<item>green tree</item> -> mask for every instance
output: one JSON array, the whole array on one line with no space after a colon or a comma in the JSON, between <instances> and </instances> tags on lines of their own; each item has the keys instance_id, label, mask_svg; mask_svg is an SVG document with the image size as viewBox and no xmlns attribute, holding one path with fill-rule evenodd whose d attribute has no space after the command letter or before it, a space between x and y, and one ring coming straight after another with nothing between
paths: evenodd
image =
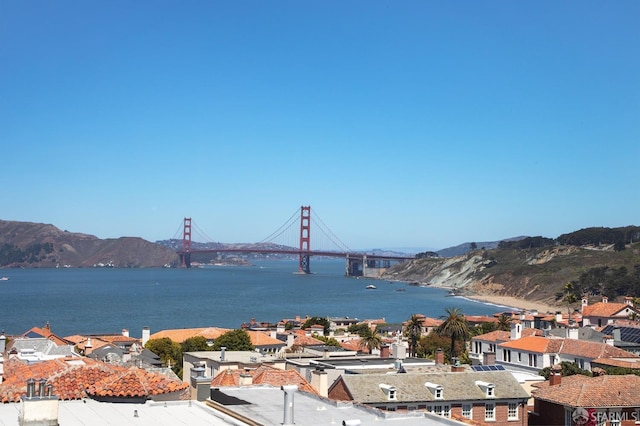
<instances>
[{"instance_id":1,"label":"green tree","mask_svg":"<svg viewBox=\"0 0 640 426\"><path fill-rule=\"evenodd\" d=\"M382 342L381 336L376 330L371 330L369 327L367 332L361 335L359 344L360 348L367 348L370 354L375 349L380 349Z\"/></svg>"},{"instance_id":2,"label":"green tree","mask_svg":"<svg viewBox=\"0 0 640 426\"><path fill-rule=\"evenodd\" d=\"M417 345L416 356L419 358L432 358L437 349L442 349L446 358L451 358L449 344L450 342L448 338L440 335L432 331L426 336L421 337Z\"/></svg>"},{"instance_id":3,"label":"green tree","mask_svg":"<svg viewBox=\"0 0 640 426\"><path fill-rule=\"evenodd\" d=\"M590 371L581 369L574 361L573 363L566 361L562 361L560 365L562 369L562 377L565 377L573 375L579 374L587 376L592 376L592 373ZM552 367L544 367L538 374L545 377L545 379L549 379L551 372Z\"/></svg>"},{"instance_id":4,"label":"green tree","mask_svg":"<svg viewBox=\"0 0 640 426\"><path fill-rule=\"evenodd\" d=\"M219 351L223 347L230 351L253 351L254 347L251 342L250 335L244 330L238 329L229 331L221 335L214 341L213 348L214 351Z\"/></svg>"},{"instance_id":5,"label":"green tree","mask_svg":"<svg viewBox=\"0 0 640 426\"><path fill-rule=\"evenodd\" d=\"M167 337L156 339L151 339L146 343L145 348L159 356L162 363L166 366L171 365L173 370L176 374L181 375L182 369L182 350L181 345L173 341Z\"/></svg>"},{"instance_id":6,"label":"green tree","mask_svg":"<svg viewBox=\"0 0 640 426\"><path fill-rule=\"evenodd\" d=\"M456 340L461 339L465 342L469 335L469 329L468 324L461 310L459 308L445 308L446 315L442 316L443 322L441 325L436 328L436 332L442 336L446 336L451 339L450 352L451 355L450 360L453 364L453 358L456 356L455 345Z\"/></svg>"},{"instance_id":7,"label":"green tree","mask_svg":"<svg viewBox=\"0 0 640 426\"><path fill-rule=\"evenodd\" d=\"M318 334L314 333L312 337L323 342L328 346L340 347L340 343L334 338L332 337L322 336Z\"/></svg>"},{"instance_id":8,"label":"green tree","mask_svg":"<svg viewBox=\"0 0 640 426\"><path fill-rule=\"evenodd\" d=\"M476 250L477 248L477 244L475 242L471 242L470 245L470 249L472 250Z\"/></svg>"},{"instance_id":9,"label":"green tree","mask_svg":"<svg viewBox=\"0 0 640 426\"><path fill-rule=\"evenodd\" d=\"M410 318L405 325L404 331L409 340L409 355L414 358L416 355L417 344L421 336L422 328L422 322L419 316L414 314Z\"/></svg>"},{"instance_id":10,"label":"green tree","mask_svg":"<svg viewBox=\"0 0 640 426\"><path fill-rule=\"evenodd\" d=\"M308 318L302 326L302 329L305 329L310 327L310 326L318 324L323 326L325 335L329 334L330 328L330 324L329 320L325 317L317 317L313 316L315 317Z\"/></svg>"},{"instance_id":11,"label":"green tree","mask_svg":"<svg viewBox=\"0 0 640 426\"><path fill-rule=\"evenodd\" d=\"M364 335L365 335L371 331L371 330L368 324L362 323L358 323L360 324L353 324L348 327L347 331L351 333L355 333L362 337Z\"/></svg>"},{"instance_id":12,"label":"green tree","mask_svg":"<svg viewBox=\"0 0 640 426\"><path fill-rule=\"evenodd\" d=\"M503 313L498 316L497 320L496 329L499 330L505 331L509 331L511 328L512 317Z\"/></svg>"},{"instance_id":13,"label":"green tree","mask_svg":"<svg viewBox=\"0 0 640 426\"><path fill-rule=\"evenodd\" d=\"M209 351L213 348L207 344L206 338L199 336L195 336L187 339L181 343L181 348L183 353L186 352Z\"/></svg>"}]
</instances>

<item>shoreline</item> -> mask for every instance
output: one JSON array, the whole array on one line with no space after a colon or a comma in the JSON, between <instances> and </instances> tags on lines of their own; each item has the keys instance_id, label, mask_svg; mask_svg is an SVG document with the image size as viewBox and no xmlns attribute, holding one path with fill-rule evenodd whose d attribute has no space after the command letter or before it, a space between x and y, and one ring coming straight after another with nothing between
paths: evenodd
<instances>
[{"instance_id":1,"label":"shoreline","mask_svg":"<svg viewBox=\"0 0 640 426\"><path fill-rule=\"evenodd\" d=\"M531 311L535 310L542 314L549 313L554 313L558 311L563 311L562 307L552 305L538 301L531 301L510 296L490 295L470 295L466 294L460 296L474 301L507 308L519 310Z\"/></svg>"}]
</instances>

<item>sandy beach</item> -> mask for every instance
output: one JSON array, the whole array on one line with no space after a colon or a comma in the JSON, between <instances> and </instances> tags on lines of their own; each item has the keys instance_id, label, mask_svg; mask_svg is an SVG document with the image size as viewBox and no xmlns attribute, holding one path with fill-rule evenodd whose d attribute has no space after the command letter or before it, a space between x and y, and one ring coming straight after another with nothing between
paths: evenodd
<instances>
[{"instance_id":1,"label":"sandy beach","mask_svg":"<svg viewBox=\"0 0 640 426\"><path fill-rule=\"evenodd\" d=\"M540 313L553 313L559 311L565 312L567 307L563 307L546 304L542 302L530 301L518 298L506 296L486 295L464 295L466 298L486 303L489 303L497 305L511 307L528 311L536 310Z\"/></svg>"}]
</instances>

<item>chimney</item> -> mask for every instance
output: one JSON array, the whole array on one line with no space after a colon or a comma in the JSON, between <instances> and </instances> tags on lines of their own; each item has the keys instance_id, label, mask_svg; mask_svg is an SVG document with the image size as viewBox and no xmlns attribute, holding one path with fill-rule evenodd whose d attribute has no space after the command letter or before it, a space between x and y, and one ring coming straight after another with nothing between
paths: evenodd
<instances>
[{"instance_id":1,"label":"chimney","mask_svg":"<svg viewBox=\"0 0 640 426\"><path fill-rule=\"evenodd\" d=\"M588 306L588 299L587 295L583 295L581 301L581 313L583 313L585 308Z\"/></svg>"},{"instance_id":2,"label":"chimney","mask_svg":"<svg viewBox=\"0 0 640 426\"><path fill-rule=\"evenodd\" d=\"M122 336L127 337L127 338L130 337L129 330L127 329L122 329Z\"/></svg>"},{"instance_id":3,"label":"chimney","mask_svg":"<svg viewBox=\"0 0 640 426\"><path fill-rule=\"evenodd\" d=\"M464 372L465 370L464 366L461 365L459 359L456 357L451 360L453 360L453 364L451 367L451 372L455 373L460 372Z\"/></svg>"},{"instance_id":4,"label":"chimney","mask_svg":"<svg viewBox=\"0 0 640 426\"><path fill-rule=\"evenodd\" d=\"M563 319L562 312L560 311L556 311L555 314L555 319L557 323L560 323Z\"/></svg>"},{"instance_id":5,"label":"chimney","mask_svg":"<svg viewBox=\"0 0 640 426\"><path fill-rule=\"evenodd\" d=\"M149 327L144 326L142 330L142 342L143 348L150 339L150 331Z\"/></svg>"},{"instance_id":6,"label":"chimney","mask_svg":"<svg viewBox=\"0 0 640 426\"><path fill-rule=\"evenodd\" d=\"M613 340L616 341L620 342L622 340L621 337L621 331L619 327L619 326L615 325L613 329Z\"/></svg>"},{"instance_id":7,"label":"chimney","mask_svg":"<svg viewBox=\"0 0 640 426\"><path fill-rule=\"evenodd\" d=\"M495 365L496 361L496 353L494 352L484 352L483 355L483 365L489 366L494 365Z\"/></svg>"},{"instance_id":8,"label":"chimney","mask_svg":"<svg viewBox=\"0 0 640 426\"><path fill-rule=\"evenodd\" d=\"M511 325L510 339L513 340L517 340L521 338L522 326L523 325L519 322L512 322Z\"/></svg>"},{"instance_id":9,"label":"chimney","mask_svg":"<svg viewBox=\"0 0 640 426\"><path fill-rule=\"evenodd\" d=\"M625 296L624 301L624 303L628 306L633 306L633 297L629 296Z\"/></svg>"},{"instance_id":10,"label":"chimney","mask_svg":"<svg viewBox=\"0 0 640 426\"><path fill-rule=\"evenodd\" d=\"M323 357L321 358L325 359L329 359L330 358L330 354L328 349L325 348L323 352Z\"/></svg>"},{"instance_id":11,"label":"chimney","mask_svg":"<svg viewBox=\"0 0 640 426\"><path fill-rule=\"evenodd\" d=\"M295 340L295 336L294 333L289 333L287 336L287 348L291 348L293 345Z\"/></svg>"},{"instance_id":12,"label":"chimney","mask_svg":"<svg viewBox=\"0 0 640 426\"><path fill-rule=\"evenodd\" d=\"M603 295L602 299L602 303L608 303L608 297Z\"/></svg>"},{"instance_id":13,"label":"chimney","mask_svg":"<svg viewBox=\"0 0 640 426\"><path fill-rule=\"evenodd\" d=\"M240 386L249 386L253 384L253 376L249 373L241 373L239 377L240 377L239 382Z\"/></svg>"},{"instance_id":14,"label":"chimney","mask_svg":"<svg viewBox=\"0 0 640 426\"><path fill-rule=\"evenodd\" d=\"M525 318L526 316L524 311L520 311L519 319L522 321L526 319Z\"/></svg>"},{"instance_id":15,"label":"chimney","mask_svg":"<svg viewBox=\"0 0 640 426\"><path fill-rule=\"evenodd\" d=\"M87 356L91 354L93 349L92 343L91 342L91 338L89 337L86 342L85 344L84 355Z\"/></svg>"},{"instance_id":16,"label":"chimney","mask_svg":"<svg viewBox=\"0 0 640 426\"><path fill-rule=\"evenodd\" d=\"M570 339L577 340L579 339L579 330L577 326L571 326L566 328L566 337Z\"/></svg>"},{"instance_id":17,"label":"chimney","mask_svg":"<svg viewBox=\"0 0 640 426\"><path fill-rule=\"evenodd\" d=\"M389 345L382 345L380 348L380 357L383 358L389 358L390 356L390 349Z\"/></svg>"},{"instance_id":18,"label":"chimney","mask_svg":"<svg viewBox=\"0 0 640 426\"><path fill-rule=\"evenodd\" d=\"M549 378L549 385L552 386L559 385L561 384L562 370L560 366L558 365L554 365L551 369L551 374Z\"/></svg>"},{"instance_id":19,"label":"chimney","mask_svg":"<svg viewBox=\"0 0 640 426\"><path fill-rule=\"evenodd\" d=\"M27 382L27 394L22 397L22 403L19 409L18 423L20 426L43 425L59 425L58 418L59 405L58 396L52 395L52 385L46 383L46 378L39 381L37 392L35 386L36 381L30 378Z\"/></svg>"},{"instance_id":20,"label":"chimney","mask_svg":"<svg viewBox=\"0 0 640 426\"><path fill-rule=\"evenodd\" d=\"M328 398L328 376L323 367L316 367L316 369L311 372L311 386L323 397Z\"/></svg>"},{"instance_id":21,"label":"chimney","mask_svg":"<svg viewBox=\"0 0 640 426\"><path fill-rule=\"evenodd\" d=\"M296 385L287 385L280 387L284 392L284 405L283 422L283 426L290 426L295 425L294 420L294 396L295 392L298 389Z\"/></svg>"},{"instance_id":22,"label":"chimney","mask_svg":"<svg viewBox=\"0 0 640 426\"><path fill-rule=\"evenodd\" d=\"M440 348L438 348L435 353L434 356L435 364L438 365L443 365L444 363L444 353L442 349Z\"/></svg>"},{"instance_id":23,"label":"chimney","mask_svg":"<svg viewBox=\"0 0 640 426\"><path fill-rule=\"evenodd\" d=\"M0 335L0 357L2 357L2 356L6 350L6 338L4 330L3 330Z\"/></svg>"},{"instance_id":24,"label":"chimney","mask_svg":"<svg viewBox=\"0 0 640 426\"><path fill-rule=\"evenodd\" d=\"M222 347L220 348L221 350L220 361L223 362L225 362L225 357L226 347Z\"/></svg>"}]
</instances>

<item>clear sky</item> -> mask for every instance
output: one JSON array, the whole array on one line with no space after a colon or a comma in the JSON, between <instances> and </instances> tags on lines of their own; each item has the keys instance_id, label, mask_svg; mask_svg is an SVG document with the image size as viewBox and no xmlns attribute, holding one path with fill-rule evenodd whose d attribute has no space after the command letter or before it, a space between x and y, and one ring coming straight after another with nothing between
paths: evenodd
<instances>
[{"instance_id":1,"label":"clear sky","mask_svg":"<svg viewBox=\"0 0 640 426\"><path fill-rule=\"evenodd\" d=\"M274 232L300 205L307 205L351 249L412 247L438 249L470 241L498 240L519 235L555 237L585 227L639 225L640 95L640 1L624 1L225 1L22 1L0 0L0 219L50 223L62 229L108 238L139 236L152 241L174 237L185 215L216 242L257 242Z\"/></svg>"}]
</instances>

